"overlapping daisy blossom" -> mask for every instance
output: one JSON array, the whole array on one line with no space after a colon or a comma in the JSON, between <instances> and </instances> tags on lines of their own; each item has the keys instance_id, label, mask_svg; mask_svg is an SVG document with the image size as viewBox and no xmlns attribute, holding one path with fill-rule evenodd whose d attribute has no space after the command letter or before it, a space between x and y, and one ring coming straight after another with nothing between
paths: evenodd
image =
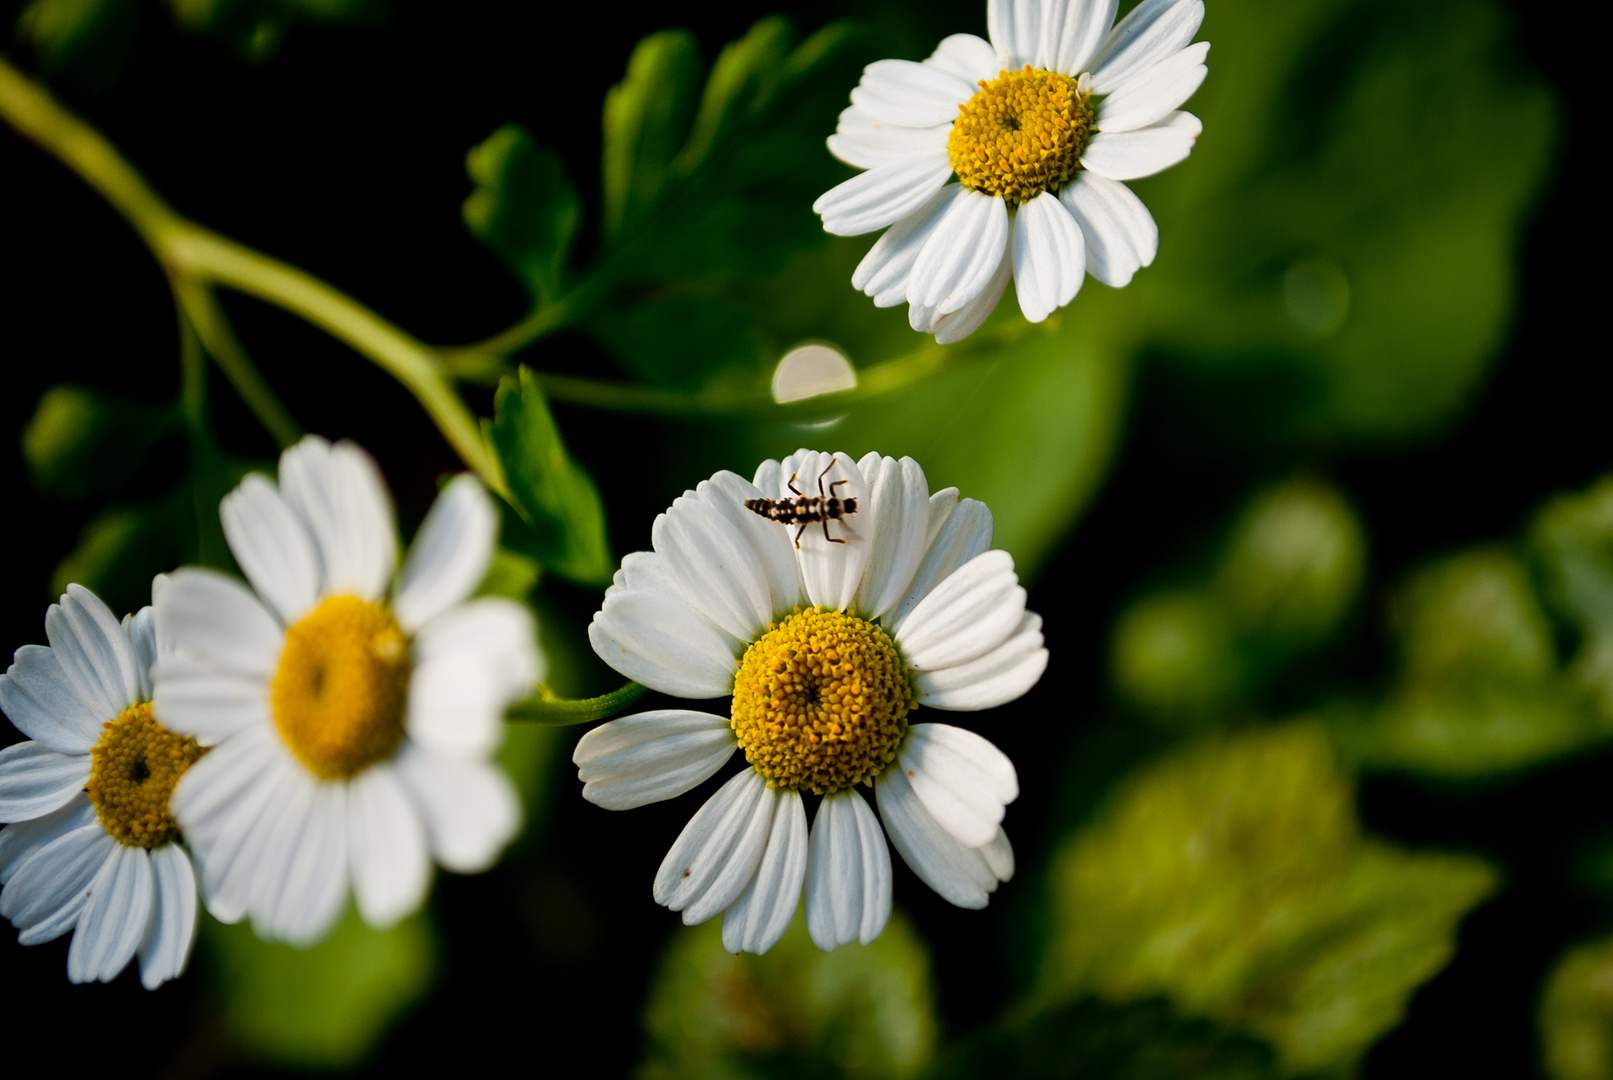
<instances>
[{"instance_id":1,"label":"overlapping daisy blossom","mask_svg":"<svg viewBox=\"0 0 1613 1080\"><path fill-rule=\"evenodd\" d=\"M972 334L994 310L1012 277L1023 316L1037 323L1073 299L1087 275L1119 288L1156 257L1159 230L1144 203L1123 183L1160 172L1188 157L1203 125L1180 107L1203 82L1208 43L1191 43L1205 15L1202 0L1145 0L1116 25L1117 0L988 0L989 41L969 34L950 35L925 61L882 60L868 66L828 145L835 157L866 171L823 194L813 206L830 234L860 235L889 227L853 274L853 284L882 307L908 302L911 326L947 344Z\"/></svg>"},{"instance_id":2,"label":"overlapping daisy blossom","mask_svg":"<svg viewBox=\"0 0 1613 1080\"><path fill-rule=\"evenodd\" d=\"M764 952L785 932L804 890L808 931L822 949L876 939L889 918L893 878L885 835L918 876L953 904L978 909L1013 871L1013 852L1000 823L1019 790L1012 762L985 738L951 724L906 722L912 706L964 712L991 708L1024 694L1048 663L1038 616L1029 612L1009 554L991 549L992 517L986 506L949 488L932 494L917 462L871 454L855 463L845 455L802 450L781 462L764 462L752 482L723 471L680 498L653 524L653 551L628 554L589 630L594 649L617 671L667 695L692 699L731 698L729 715L683 709L648 712L605 723L582 736L574 755L587 799L608 809L626 809L681 795L710 778L742 747L750 764L713 794L678 837L654 880L654 898L692 924L723 915L723 942L730 951ZM748 500L795 498L791 480L812 498L818 486L856 509L837 520L800 527L767 519L745 506ZM802 793L823 795L809 831ZM871 783L884 828L860 791Z\"/></svg>"},{"instance_id":3,"label":"overlapping daisy blossom","mask_svg":"<svg viewBox=\"0 0 1613 1080\"><path fill-rule=\"evenodd\" d=\"M355 445L308 437L281 455L278 482L251 474L220 505L226 539L251 588L222 573L195 567L175 571L155 594L160 650L155 672L155 706L166 722L212 749L179 783L171 805L196 858L207 908L226 923L250 916L259 935L302 944L319 939L339 916L351 885L360 915L373 926L387 926L417 909L429 888L432 860L454 871L473 872L488 867L519 828L519 804L510 780L490 758L502 738L503 710L541 675L531 616L521 605L499 598L471 599L495 551L497 515L489 497L474 477L460 476L443 488L396 576L397 540L391 501L373 461Z\"/></svg>"},{"instance_id":4,"label":"overlapping daisy blossom","mask_svg":"<svg viewBox=\"0 0 1613 1080\"><path fill-rule=\"evenodd\" d=\"M73 931L66 961L71 982L111 981L138 955L141 982L150 990L183 972L195 937L198 905L196 880L190 860L166 811L174 782L200 753L195 744L166 730L152 715L152 666L157 647L151 606L119 622L97 595L73 584L45 616L49 647L23 646L0 682L0 709L29 740L0 750L0 822L9 822L0 834L0 913L18 927L21 945L39 944Z\"/></svg>"}]
</instances>

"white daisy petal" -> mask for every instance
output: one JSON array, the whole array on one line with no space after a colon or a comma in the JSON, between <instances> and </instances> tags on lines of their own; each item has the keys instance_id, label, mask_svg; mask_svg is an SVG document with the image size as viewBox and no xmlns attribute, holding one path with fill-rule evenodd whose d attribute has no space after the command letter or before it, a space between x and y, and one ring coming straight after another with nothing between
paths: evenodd
<instances>
[{"instance_id":1,"label":"white daisy petal","mask_svg":"<svg viewBox=\"0 0 1613 1080\"><path fill-rule=\"evenodd\" d=\"M878 61L867 66L858 85L850 94L852 102L875 120L915 128L922 128L952 123L958 115L958 106L973 96L976 88L968 80L937 66L893 59Z\"/></svg>"},{"instance_id":2,"label":"white daisy petal","mask_svg":"<svg viewBox=\"0 0 1613 1080\"><path fill-rule=\"evenodd\" d=\"M186 567L167 575L166 585L154 596L161 654L155 676L157 699L162 698L163 660L170 654L181 654L225 672L258 677L266 683L275 672L284 636L280 625L254 594L239 582L211 569Z\"/></svg>"},{"instance_id":3,"label":"white daisy petal","mask_svg":"<svg viewBox=\"0 0 1613 1080\"><path fill-rule=\"evenodd\" d=\"M1074 77L1087 70L1113 24L1118 0L1069 0L1062 24L1056 61L1050 67L1059 73Z\"/></svg>"},{"instance_id":4,"label":"white daisy petal","mask_svg":"<svg viewBox=\"0 0 1613 1080\"><path fill-rule=\"evenodd\" d=\"M171 656L159 664L161 696L154 708L167 728L195 737L203 746L211 746L248 727L269 722L270 714L267 687L262 679L221 670L184 656Z\"/></svg>"},{"instance_id":5,"label":"white daisy petal","mask_svg":"<svg viewBox=\"0 0 1613 1080\"><path fill-rule=\"evenodd\" d=\"M197 887L191 862L180 845L169 843L151 850L150 857L154 880L155 903L146 936L139 947L141 981L147 990L156 989L161 983L178 977L184 970L196 937L198 905Z\"/></svg>"},{"instance_id":6,"label":"white daisy petal","mask_svg":"<svg viewBox=\"0 0 1613 1080\"><path fill-rule=\"evenodd\" d=\"M75 681L68 676L52 649L36 645L26 645L16 650L14 662L0 679L0 707L14 726L26 736L61 753L86 754L98 741L104 723L118 714L106 715L102 703L87 700L80 694Z\"/></svg>"},{"instance_id":7,"label":"white daisy petal","mask_svg":"<svg viewBox=\"0 0 1613 1080\"><path fill-rule=\"evenodd\" d=\"M632 715L602 724L583 734L573 753L585 799L606 809L621 810L668 799L689 791L716 773L731 757L738 745L727 719L709 714L685 710L661 710Z\"/></svg>"},{"instance_id":8,"label":"white daisy petal","mask_svg":"<svg viewBox=\"0 0 1613 1080\"><path fill-rule=\"evenodd\" d=\"M974 711L996 707L1021 697L1039 680L1048 663L1048 653L1043 644L1041 616L1026 612L1014 634L997 648L971 661L952 667L923 672L915 678L915 701L922 705L952 711Z\"/></svg>"},{"instance_id":9,"label":"white daisy petal","mask_svg":"<svg viewBox=\"0 0 1613 1080\"><path fill-rule=\"evenodd\" d=\"M869 556L868 526L856 513L831 523L810 524L807 528L793 527L799 537L795 551L806 595L811 604L842 610L852 605ZM790 490L791 477L798 491L814 497L832 492L844 500L855 499L864 506L868 497L867 483L854 462L842 452L832 454L802 449L781 463L782 486L775 498L792 498L794 493Z\"/></svg>"},{"instance_id":10,"label":"white daisy petal","mask_svg":"<svg viewBox=\"0 0 1613 1080\"><path fill-rule=\"evenodd\" d=\"M738 530L747 549L761 571L769 595L768 620L780 613L787 612L803 601L804 593L793 547L788 537L788 532L745 507L745 501L766 496L763 491L734 473L722 471L697 486L695 497L718 511Z\"/></svg>"},{"instance_id":11,"label":"white daisy petal","mask_svg":"<svg viewBox=\"0 0 1613 1080\"><path fill-rule=\"evenodd\" d=\"M960 33L951 35L941 41L934 52L923 63L944 70L964 80L971 87L971 94L981 80L990 81L999 76L1002 65L997 49L977 35Z\"/></svg>"},{"instance_id":12,"label":"white daisy petal","mask_svg":"<svg viewBox=\"0 0 1613 1080\"><path fill-rule=\"evenodd\" d=\"M155 897L155 887L148 853L145 849L118 844L89 888L90 893L76 927L67 958L68 978L75 983L97 981L110 982L126 967L145 935Z\"/></svg>"},{"instance_id":13,"label":"white daisy petal","mask_svg":"<svg viewBox=\"0 0 1613 1080\"><path fill-rule=\"evenodd\" d=\"M966 191L955 198L917 257L910 276L907 297L910 303L935 308L940 315L958 310L983 290L999 267L1008 245L1009 223L1004 200L973 191Z\"/></svg>"},{"instance_id":14,"label":"white daisy petal","mask_svg":"<svg viewBox=\"0 0 1613 1080\"><path fill-rule=\"evenodd\" d=\"M950 344L964 339L978 329L997 307L1012 276L1012 264L1009 252L1005 250L997 271L978 294L960 308L950 313L939 313L930 319L926 332L933 333L938 344Z\"/></svg>"},{"instance_id":15,"label":"white daisy petal","mask_svg":"<svg viewBox=\"0 0 1613 1080\"><path fill-rule=\"evenodd\" d=\"M444 611L467 598L481 582L495 551L498 516L491 499L475 477L464 473L448 484L431 508L414 539L395 586L393 607L400 626L411 634Z\"/></svg>"},{"instance_id":16,"label":"white daisy petal","mask_svg":"<svg viewBox=\"0 0 1613 1080\"><path fill-rule=\"evenodd\" d=\"M397 561L396 527L392 504L377 466L368 454L351 442L342 441L333 446L317 436L308 436L282 454L279 467L280 493L308 528L320 557L324 595L347 594L372 602L382 598Z\"/></svg>"},{"instance_id":17,"label":"white daisy petal","mask_svg":"<svg viewBox=\"0 0 1613 1080\"><path fill-rule=\"evenodd\" d=\"M843 182L822 195L814 203L812 209L822 217L824 231L841 236L860 235L886 227L920 209L950 178L953 169L947 151L943 147L899 162L870 169Z\"/></svg>"},{"instance_id":18,"label":"white daisy petal","mask_svg":"<svg viewBox=\"0 0 1613 1080\"><path fill-rule=\"evenodd\" d=\"M653 889L654 900L672 910L682 911L685 925L695 925L730 907L748 887L761 861L771 827L776 800L771 797L763 777L748 768L737 774L706 802L684 828L658 870Z\"/></svg>"},{"instance_id":19,"label":"white daisy petal","mask_svg":"<svg viewBox=\"0 0 1613 1080\"><path fill-rule=\"evenodd\" d=\"M102 713L102 719L113 719L138 699L140 680L137 662L128 638L118 620L95 594L77 584L69 584L59 603L48 608L46 619L47 637L64 673L79 698Z\"/></svg>"},{"instance_id":20,"label":"white daisy petal","mask_svg":"<svg viewBox=\"0 0 1613 1080\"><path fill-rule=\"evenodd\" d=\"M416 910L424 900L429 885L431 868L425 833L394 769L382 762L356 775L347 786L347 844L356 902L364 921L375 928L387 928Z\"/></svg>"},{"instance_id":21,"label":"white daisy petal","mask_svg":"<svg viewBox=\"0 0 1613 1080\"><path fill-rule=\"evenodd\" d=\"M652 527L652 546L686 604L737 640L749 640L772 620L774 612L768 572L756 555L749 534L723 513L700 498L679 497L665 513L657 516Z\"/></svg>"},{"instance_id":22,"label":"white daisy petal","mask_svg":"<svg viewBox=\"0 0 1613 1080\"><path fill-rule=\"evenodd\" d=\"M340 916L348 891L349 874L348 783L314 782L301 822L293 814L281 820L280 830L263 856L265 866L283 866L282 876L266 883L261 874L253 889L260 900L253 913L254 927L262 934L266 922L272 936L298 946L308 946L327 935Z\"/></svg>"},{"instance_id":23,"label":"white daisy petal","mask_svg":"<svg viewBox=\"0 0 1613 1080\"><path fill-rule=\"evenodd\" d=\"M317 552L304 524L267 477L253 472L222 500L219 507L220 520L232 554L256 592L286 625L297 621L313 607L319 595L320 571Z\"/></svg>"},{"instance_id":24,"label":"white daisy petal","mask_svg":"<svg viewBox=\"0 0 1613 1080\"><path fill-rule=\"evenodd\" d=\"M866 618L877 619L896 605L904 596L922 557L929 512L929 490L923 469L910 456L899 459L869 453L857 463L869 489L868 511L872 535L867 565L852 606Z\"/></svg>"},{"instance_id":25,"label":"white daisy petal","mask_svg":"<svg viewBox=\"0 0 1613 1080\"><path fill-rule=\"evenodd\" d=\"M210 892L218 880L207 871L233 859L235 844L222 841L235 836L245 823L235 824L237 812L261 799L268 778L288 756L268 724L249 727L213 748L186 771L175 787L169 806L197 857Z\"/></svg>"},{"instance_id":26,"label":"white daisy petal","mask_svg":"<svg viewBox=\"0 0 1613 1080\"><path fill-rule=\"evenodd\" d=\"M731 953L764 953L782 937L791 922L802 892L808 857L808 830L803 804L798 792L786 790L771 790L766 797L775 801L770 830L762 860L750 885L723 914L722 937L724 947Z\"/></svg>"},{"instance_id":27,"label":"white daisy petal","mask_svg":"<svg viewBox=\"0 0 1613 1080\"><path fill-rule=\"evenodd\" d=\"M805 902L808 931L815 944L826 952L855 941L867 944L879 937L889 919L892 899L892 873L887 845L877 819L860 794L853 789L824 796L811 828L805 886Z\"/></svg>"},{"instance_id":28,"label":"white daisy petal","mask_svg":"<svg viewBox=\"0 0 1613 1080\"><path fill-rule=\"evenodd\" d=\"M1178 111L1151 125L1131 131L1095 134L1084 150L1080 162L1084 168L1109 179L1118 181L1131 180L1153 175L1185 159L1202 131L1202 123L1192 114Z\"/></svg>"},{"instance_id":29,"label":"white daisy petal","mask_svg":"<svg viewBox=\"0 0 1613 1080\"><path fill-rule=\"evenodd\" d=\"M1204 81L1208 71L1204 63L1211 43L1201 42L1181 50L1160 63L1135 73L1116 87L1098 106L1095 130L1103 133L1133 130L1158 121L1190 98Z\"/></svg>"},{"instance_id":30,"label":"white daisy petal","mask_svg":"<svg viewBox=\"0 0 1613 1080\"><path fill-rule=\"evenodd\" d=\"M737 652L731 640L674 597L658 592L622 590L612 587L589 627L589 641L600 658L619 673L662 693L685 698L714 698L732 694Z\"/></svg>"},{"instance_id":31,"label":"white daisy petal","mask_svg":"<svg viewBox=\"0 0 1613 1080\"><path fill-rule=\"evenodd\" d=\"M150 701L153 693L151 672L156 660L157 651L154 608L148 605L138 612L124 617L122 626L129 639L135 655L139 684L137 700Z\"/></svg>"},{"instance_id":32,"label":"white daisy petal","mask_svg":"<svg viewBox=\"0 0 1613 1080\"><path fill-rule=\"evenodd\" d=\"M67 833L96 824L97 816L93 806L86 797L73 800L49 813L23 822L12 823L0 831L0 885L5 885L20 866L34 853Z\"/></svg>"},{"instance_id":33,"label":"white daisy petal","mask_svg":"<svg viewBox=\"0 0 1613 1080\"><path fill-rule=\"evenodd\" d=\"M509 701L530 690L539 673L532 621L528 608L504 598L484 597L451 609L426 626L413 643L414 668L409 682L404 724L409 736L439 752L483 757L496 749L503 739L503 716Z\"/></svg>"},{"instance_id":34,"label":"white daisy petal","mask_svg":"<svg viewBox=\"0 0 1613 1080\"><path fill-rule=\"evenodd\" d=\"M1012 257L1016 292L1022 312L1029 322L1038 323L1072 300L1078 291L1086 273L1086 260L1083 236L1077 223L1054 194L1043 192L1019 207L1013 222Z\"/></svg>"},{"instance_id":35,"label":"white daisy petal","mask_svg":"<svg viewBox=\"0 0 1613 1080\"><path fill-rule=\"evenodd\" d=\"M897 758L901 771L931 816L966 848L978 848L990 843L1003 819L1006 805L1018 797L1018 777L1010 760L1001 751L978 734L944 724L918 724L911 727Z\"/></svg>"},{"instance_id":36,"label":"white daisy petal","mask_svg":"<svg viewBox=\"0 0 1613 1080\"><path fill-rule=\"evenodd\" d=\"M31 945L49 941L72 929L83 909L90 886L113 851L121 846L95 821L61 835L37 849L14 870L0 895L0 914L20 930L18 944Z\"/></svg>"},{"instance_id":37,"label":"white daisy petal","mask_svg":"<svg viewBox=\"0 0 1613 1080\"><path fill-rule=\"evenodd\" d=\"M1107 94L1135 73L1164 61L1188 44L1203 21L1205 8L1202 0L1144 0L1111 30L1091 69L1093 89L1097 94Z\"/></svg>"},{"instance_id":38,"label":"white daisy petal","mask_svg":"<svg viewBox=\"0 0 1613 1080\"><path fill-rule=\"evenodd\" d=\"M1083 170L1074 182L1061 189L1059 198L1081 227L1087 256L1087 271L1100 282L1118 288L1127 285L1139 268L1151 265L1158 249L1158 227L1143 202L1126 185Z\"/></svg>"},{"instance_id":39,"label":"white daisy petal","mask_svg":"<svg viewBox=\"0 0 1613 1080\"><path fill-rule=\"evenodd\" d=\"M272 797L251 820L235 859L213 891L220 898L237 898L251 918L257 934L269 940L286 940L293 917L292 905L287 903L282 917L282 898L288 895L301 900L308 882L294 870L306 852L317 851L329 831L323 821L310 823L322 785L303 768L288 761L271 774Z\"/></svg>"},{"instance_id":40,"label":"white daisy petal","mask_svg":"<svg viewBox=\"0 0 1613 1080\"><path fill-rule=\"evenodd\" d=\"M956 488L947 488L931 496L929 524L926 533L925 553L906 595L884 621L889 632L898 632L916 607L938 584L949 577L960 567L990 548L993 535L993 518L986 505L974 499L960 499Z\"/></svg>"},{"instance_id":41,"label":"white daisy petal","mask_svg":"<svg viewBox=\"0 0 1613 1080\"><path fill-rule=\"evenodd\" d=\"M903 770L892 767L875 784L876 799L892 845L916 875L944 899L959 907L977 910L986 907L999 882L1012 875L1012 856L1009 848L1005 873L1002 853L1008 843L1000 828L991 845L981 849L968 849L935 821L913 790Z\"/></svg>"},{"instance_id":42,"label":"white daisy petal","mask_svg":"<svg viewBox=\"0 0 1613 1080\"><path fill-rule=\"evenodd\" d=\"M827 146L831 153L843 162L861 169L870 169L902 162L914 157L933 153L946 148L951 127L950 123L933 126L915 127L889 123L875 118L856 105L851 105L841 113L835 134L828 137Z\"/></svg>"},{"instance_id":43,"label":"white daisy petal","mask_svg":"<svg viewBox=\"0 0 1613 1080\"><path fill-rule=\"evenodd\" d=\"M443 757L406 741L392 762L422 819L434 858L445 868L462 873L473 873L488 869L519 829L521 817L520 800L506 774L494 764Z\"/></svg>"},{"instance_id":44,"label":"white daisy petal","mask_svg":"<svg viewBox=\"0 0 1613 1080\"><path fill-rule=\"evenodd\" d=\"M1015 69L1035 61L1040 32L1042 5L1038 0L988 0L987 24L991 43L997 50L1008 53L1006 68Z\"/></svg>"},{"instance_id":45,"label":"white daisy petal","mask_svg":"<svg viewBox=\"0 0 1613 1080\"><path fill-rule=\"evenodd\" d=\"M998 549L976 556L942 582L914 608L894 636L910 666L920 672L951 667L973 660L1002 645L1020 625L1027 597L1014 572L1012 556Z\"/></svg>"},{"instance_id":46,"label":"white daisy petal","mask_svg":"<svg viewBox=\"0 0 1613 1080\"><path fill-rule=\"evenodd\" d=\"M852 277L852 285L873 298L877 307L889 307L905 301L911 272L920 252L955 199L965 191L961 184L949 183L940 189L924 206L897 222L880 237L858 265Z\"/></svg>"},{"instance_id":47,"label":"white daisy petal","mask_svg":"<svg viewBox=\"0 0 1613 1080\"><path fill-rule=\"evenodd\" d=\"M0 750L0 822L20 822L42 816L63 806L86 786L90 776L91 758L87 755L62 755L37 742L27 741Z\"/></svg>"}]
</instances>

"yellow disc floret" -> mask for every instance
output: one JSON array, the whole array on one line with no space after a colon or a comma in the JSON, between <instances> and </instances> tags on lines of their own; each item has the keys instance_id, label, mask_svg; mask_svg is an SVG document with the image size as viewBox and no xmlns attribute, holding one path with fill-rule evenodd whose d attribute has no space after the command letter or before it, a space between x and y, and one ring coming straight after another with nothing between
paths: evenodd
<instances>
[{"instance_id":1,"label":"yellow disc floret","mask_svg":"<svg viewBox=\"0 0 1613 1080\"><path fill-rule=\"evenodd\" d=\"M91 775L85 790L106 832L123 844L151 849L175 839L179 829L169 810L170 795L181 776L204 752L194 739L172 733L154 718L151 703L138 703L103 725L103 733L91 752Z\"/></svg>"},{"instance_id":2,"label":"yellow disc floret","mask_svg":"<svg viewBox=\"0 0 1613 1080\"><path fill-rule=\"evenodd\" d=\"M1073 175L1089 136L1095 112L1084 86L1064 75L1027 67L1017 71L1002 71L994 82L981 81L974 97L959 106L960 113L949 136L948 149L952 166L964 187L1004 199L1015 206L1045 191L1056 192Z\"/></svg>"},{"instance_id":3,"label":"yellow disc floret","mask_svg":"<svg viewBox=\"0 0 1613 1080\"><path fill-rule=\"evenodd\" d=\"M842 790L873 779L894 757L905 730L912 694L894 644L879 626L846 612L817 608L798 610L774 625L744 653L735 685L730 724L751 765L773 786L824 793Z\"/></svg>"},{"instance_id":4,"label":"yellow disc floret","mask_svg":"<svg viewBox=\"0 0 1613 1080\"><path fill-rule=\"evenodd\" d=\"M315 775L325 779L346 778L391 755L401 739L409 671L409 643L388 608L348 595L329 598L289 629L271 690L272 711L278 730L291 750Z\"/></svg>"}]
</instances>

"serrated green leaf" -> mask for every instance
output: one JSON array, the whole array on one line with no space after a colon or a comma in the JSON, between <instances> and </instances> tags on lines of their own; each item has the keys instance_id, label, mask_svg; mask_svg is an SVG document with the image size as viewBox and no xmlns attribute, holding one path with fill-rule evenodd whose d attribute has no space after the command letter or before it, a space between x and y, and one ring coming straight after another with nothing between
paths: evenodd
<instances>
[{"instance_id":1,"label":"serrated green leaf","mask_svg":"<svg viewBox=\"0 0 1613 1080\"><path fill-rule=\"evenodd\" d=\"M1574 679L1591 693L1604 717L1613 719L1613 478L1604 478L1585 492L1555 499L1542 510L1531 529L1531 546L1543 585L1544 597L1558 615L1574 629L1579 643L1571 664Z\"/></svg>"},{"instance_id":2,"label":"serrated green leaf","mask_svg":"<svg viewBox=\"0 0 1613 1080\"><path fill-rule=\"evenodd\" d=\"M1464 856L1412 853L1364 837L1354 816L1352 787L1336 762L1326 731L1317 724L1300 724L1220 738L1171 755L1128 781L1096 822L1064 843L1053 864L1052 930L1041 982L1044 1001L1072 1000L1091 993L1118 1003L1165 995L1185 1014L1208 1017L1273 1043L1285 1074L1348 1069L1373 1042L1399 1022L1411 993L1448 962L1460 918L1495 888L1496 872L1484 861Z\"/></svg>"},{"instance_id":3,"label":"serrated green leaf","mask_svg":"<svg viewBox=\"0 0 1613 1080\"><path fill-rule=\"evenodd\" d=\"M65 499L91 499L120 489L141 465L159 438L175 427L179 419L174 408L149 405L116 398L83 387L63 384L47 389L22 433L22 451L34 484L41 490Z\"/></svg>"},{"instance_id":4,"label":"serrated green leaf","mask_svg":"<svg viewBox=\"0 0 1613 1080\"><path fill-rule=\"evenodd\" d=\"M465 201L462 215L469 231L512 269L538 302L549 302L560 292L565 264L581 218L581 202L565 171L564 161L553 150L537 146L529 132L519 125L505 125L466 155L466 172L477 187Z\"/></svg>"},{"instance_id":5,"label":"serrated green leaf","mask_svg":"<svg viewBox=\"0 0 1613 1080\"><path fill-rule=\"evenodd\" d=\"M641 39L630 58L625 78L609 90L604 101L604 140L602 164L603 206L603 234L608 244L639 222L651 205L660 198L670 179L672 161L685 140L696 101L701 67L694 35L682 30L666 30Z\"/></svg>"},{"instance_id":6,"label":"serrated green leaf","mask_svg":"<svg viewBox=\"0 0 1613 1080\"><path fill-rule=\"evenodd\" d=\"M1606 938L1571 949L1558 963L1547 981L1538 1007L1544 1071L1552 1080L1613 1080L1613 938Z\"/></svg>"},{"instance_id":7,"label":"serrated green leaf","mask_svg":"<svg viewBox=\"0 0 1613 1080\"><path fill-rule=\"evenodd\" d=\"M897 1079L915 1076L928 1061L937 1035L927 949L898 911L879 938L868 946L850 945L825 954L811 942L800 913L782 939L764 955L730 955L723 949L719 920L677 932L663 961L646 1007L646 1060L638 1073L642 1080L700 1077L710 1080L745 1080L781 1076Z\"/></svg>"},{"instance_id":8,"label":"serrated green leaf","mask_svg":"<svg viewBox=\"0 0 1613 1080\"><path fill-rule=\"evenodd\" d=\"M352 1067L364 1059L406 1009L423 998L434 976L438 944L426 915L417 915L384 932L368 928L351 908L330 935L319 944L306 950L260 940L245 921L228 927L207 917L201 921L201 952L216 989L207 999L215 1003L231 1036L251 1058L266 1064L325 1069Z\"/></svg>"},{"instance_id":9,"label":"serrated green leaf","mask_svg":"<svg viewBox=\"0 0 1613 1080\"><path fill-rule=\"evenodd\" d=\"M591 477L568 455L542 391L532 373L523 365L516 376L503 378L495 398L495 417L490 428L491 441L501 462L520 524L512 524L506 515L505 543L566 578L580 583L597 584L608 582L615 568L607 539L603 505Z\"/></svg>"},{"instance_id":10,"label":"serrated green leaf","mask_svg":"<svg viewBox=\"0 0 1613 1080\"><path fill-rule=\"evenodd\" d=\"M675 172L684 175L691 173L703 163L722 137L746 114L755 115L767 109L787 60L792 33L788 20L779 15L758 21L744 37L725 46L710 71L690 133L675 162Z\"/></svg>"}]
</instances>

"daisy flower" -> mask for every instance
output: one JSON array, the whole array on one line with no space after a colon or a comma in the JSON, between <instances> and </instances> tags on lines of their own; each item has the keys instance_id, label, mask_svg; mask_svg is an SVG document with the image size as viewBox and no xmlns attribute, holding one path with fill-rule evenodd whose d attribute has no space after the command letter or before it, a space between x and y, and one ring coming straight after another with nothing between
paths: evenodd
<instances>
[{"instance_id":1,"label":"daisy flower","mask_svg":"<svg viewBox=\"0 0 1613 1080\"><path fill-rule=\"evenodd\" d=\"M0 821L9 823L0 833L0 913L19 929L19 943L32 946L74 931L66 962L71 982L111 981L138 955L142 985L151 990L184 971L197 926L197 881L168 803L177 782L203 753L197 742L167 728L153 711L151 671L156 649L152 607L119 621L93 592L71 584L45 617L49 647L23 646L0 682L0 709L29 740L0 750Z\"/></svg>"},{"instance_id":2,"label":"daisy flower","mask_svg":"<svg viewBox=\"0 0 1613 1080\"><path fill-rule=\"evenodd\" d=\"M1013 870L1013 853L1000 823L1019 786L1010 760L981 736L949 724L908 722L916 705L961 712L990 708L1022 695L1047 666L1039 616L1029 612L1009 554L993 549L990 510L950 488L932 494L917 462L871 454L854 463L844 455L803 450L759 467L753 483L723 471L677 500L653 525L653 551L627 555L589 629L594 650L617 671L665 694L690 699L729 698L729 715L682 709L647 712L611 721L584 734L574 753L585 798L607 809L625 809L680 795L710 778L741 748L749 765L721 787L690 820L659 868L652 894L692 925L723 914L723 942L730 952L764 952L786 931L803 889L810 937L822 949L878 937L890 916L892 871L884 833L917 875L954 905L979 909ZM803 793L821 796L809 834ZM882 826L857 786L872 786Z\"/></svg>"},{"instance_id":3,"label":"daisy flower","mask_svg":"<svg viewBox=\"0 0 1613 1080\"><path fill-rule=\"evenodd\" d=\"M889 227L853 274L853 284L883 308L907 301L911 326L943 343L959 341L977 329L999 302L1011 276L1024 317L1038 323L1074 298L1087 273L1109 286L1122 287L1157 254L1158 230L1147 208L1123 182L1158 173L1187 157L1203 127L1194 115L1177 110L1205 79L1208 43L1190 44L1204 17L1203 0L1145 0L1116 25L1117 0L988 0L989 42L967 33L950 36L922 63L892 59L868 65L827 146L837 158L866 171L828 191L813 204L827 232L851 237Z\"/></svg>"},{"instance_id":4,"label":"daisy flower","mask_svg":"<svg viewBox=\"0 0 1613 1080\"><path fill-rule=\"evenodd\" d=\"M278 484L261 474L250 474L219 506L226 539L251 588L217 571L190 567L172 573L154 597L160 631L155 707L170 725L212 748L175 789L172 805L196 859L208 910L227 923L249 915L260 936L307 945L330 930L352 886L362 918L375 927L390 925L418 908L428 889L432 860L461 873L486 869L517 830L520 810L510 781L489 758L501 739L504 708L539 678L540 662L527 609L502 598L467 599L482 580L494 550L498 516L477 480L462 475L443 488L394 581L397 543L391 502L374 462L357 446L307 437L281 455Z\"/></svg>"}]
</instances>

